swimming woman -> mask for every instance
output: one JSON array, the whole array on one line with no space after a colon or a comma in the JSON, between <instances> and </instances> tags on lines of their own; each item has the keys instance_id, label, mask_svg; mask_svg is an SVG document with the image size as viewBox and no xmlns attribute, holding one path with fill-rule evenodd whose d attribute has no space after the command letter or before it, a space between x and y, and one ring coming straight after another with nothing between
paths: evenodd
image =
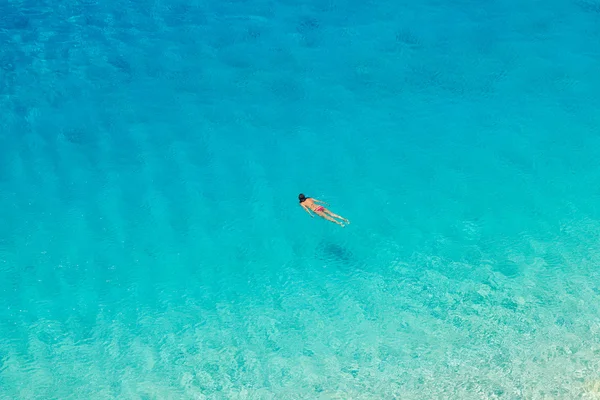
<instances>
[{"instance_id":1,"label":"swimming woman","mask_svg":"<svg viewBox=\"0 0 600 400\"><path fill-rule=\"evenodd\" d=\"M343 227L345 226L343 223L335 219L336 218L341 220L347 224L351 223L346 219L338 215L333 213L322 205L321 204L329 205L322 201L313 198L307 197L303 194L299 194L298 196L300 204L311 217L315 217L311 213L311 211L323 218L327 220L335 223Z\"/></svg>"}]
</instances>

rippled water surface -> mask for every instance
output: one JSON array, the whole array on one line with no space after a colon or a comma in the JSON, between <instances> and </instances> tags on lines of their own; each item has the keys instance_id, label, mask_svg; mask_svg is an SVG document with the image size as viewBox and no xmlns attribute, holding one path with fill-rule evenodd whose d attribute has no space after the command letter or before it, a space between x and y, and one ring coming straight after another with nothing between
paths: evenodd
<instances>
[{"instance_id":1,"label":"rippled water surface","mask_svg":"<svg viewBox=\"0 0 600 400\"><path fill-rule=\"evenodd\" d=\"M232 1L45 2L24 0L0 4L0 399L571 399L600 397L600 165L598 161L600 114L600 4L594 0L369 2L331 0L306 2ZM329 201L331 209L353 221L346 229L306 215L296 203L299 192Z\"/></svg>"}]
</instances>

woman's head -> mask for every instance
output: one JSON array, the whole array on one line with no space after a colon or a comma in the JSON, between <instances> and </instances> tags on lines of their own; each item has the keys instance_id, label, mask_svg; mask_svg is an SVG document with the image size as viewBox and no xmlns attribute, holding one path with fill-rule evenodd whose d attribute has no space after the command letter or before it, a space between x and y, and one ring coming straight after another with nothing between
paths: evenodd
<instances>
[{"instance_id":1,"label":"woman's head","mask_svg":"<svg viewBox=\"0 0 600 400\"><path fill-rule=\"evenodd\" d=\"M301 203L306 200L306 198L304 194L299 194L298 198L300 202Z\"/></svg>"}]
</instances>

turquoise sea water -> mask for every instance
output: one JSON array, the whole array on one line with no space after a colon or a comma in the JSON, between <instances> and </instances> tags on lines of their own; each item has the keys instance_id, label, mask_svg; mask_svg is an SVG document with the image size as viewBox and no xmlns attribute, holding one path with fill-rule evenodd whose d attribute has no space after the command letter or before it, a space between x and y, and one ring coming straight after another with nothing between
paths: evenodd
<instances>
[{"instance_id":1,"label":"turquoise sea water","mask_svg":"<svg viewBox=\"0 0 600 400\"><path fill-rule=\"evenodd\" d=\"M571 399L600 397L600 110L600 4L597 0L376 2L332 0L291 1L7 1L0 3L0 399ZM332 209L353 221L346 229L306 215L296 203L299 192L329 201Z\"/></svg>"}]
</instances>

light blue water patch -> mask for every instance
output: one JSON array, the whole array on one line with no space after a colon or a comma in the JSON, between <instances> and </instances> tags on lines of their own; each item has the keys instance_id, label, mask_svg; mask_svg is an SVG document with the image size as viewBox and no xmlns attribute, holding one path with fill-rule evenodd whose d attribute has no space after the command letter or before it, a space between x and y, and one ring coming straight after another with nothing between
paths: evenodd
<instances>
[{"instance_id":1,"label":"light blue water patch","mask_svg":"<svg viewBox=\"0 0 600 400\"><path fill-rule=\"evenodd\" d=\"M68 2L13 1L0 4L0 399L548 399L592 398L600 393L599 175L600 7L592 0L537 2L355 2L333 0L317 2ZM353 223L344 229L306 215L296 202L299 192L322 199Z\"/></svg>"}]
</instances>

